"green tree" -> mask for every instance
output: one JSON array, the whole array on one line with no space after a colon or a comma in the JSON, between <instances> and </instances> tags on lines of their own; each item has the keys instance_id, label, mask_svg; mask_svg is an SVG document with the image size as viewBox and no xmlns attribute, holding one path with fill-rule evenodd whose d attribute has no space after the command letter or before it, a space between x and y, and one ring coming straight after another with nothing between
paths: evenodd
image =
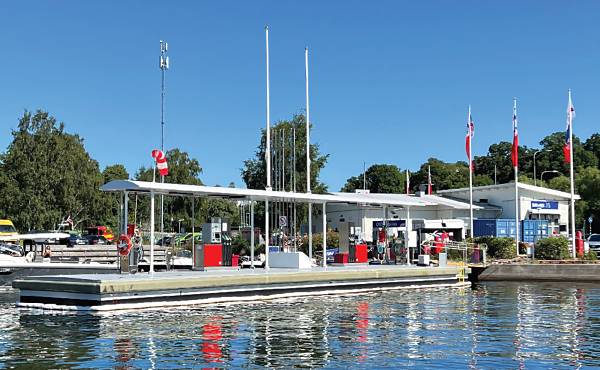
<instances>
[{"instance_id":1,"label":"green tree","mask_svg":"<svg viewBox=\"0 0 600 370\"><path fill-rule=\"evenodd\" d=\"M120 193L102 193L101 196L104 207L102 207L103 213L99 215L103 225L110 226L115 232L119 224L120 206ZM103 183L105 184L114 180L125 180L129 178L129 175L125 167L121 164L115 164L106 167L102 172ZM130 212L132 215L135 210L131 208ZM132 223L134 219L130 219Z\"/></svg>"},{"instance_id":2,"label":"green tree","mask_svg":"<svg viewBox=\"0 0 600 370\"><path fill-rule=\"evenodd\" d=\"M600 135L599 133L595 133L590 136L586 141L584 145L585 150L594 154L599 163L598 165L600 169Z\"/></svg>"},{"instance_id":3,"label":"green tree","mask_svg":"<svg viewBox=\"0 0 600 370\"><path fill-rule=\"evenodd\" d=\"M293 190L293 184L290 180L294 172L296 179L296 192L306 192L306 121L304 115L294 115L292 120L278 122L271 128L272 170L272 188L276 190L283 189L283 185L287 191ZM241 171L242 177L248 189L266 189L266 163L265 159L266 147L266 130L261 130L260 142L254 158L244 161L244 166ZM325 167L329 155L321 155L318 144L311 143L310 147L311 169L311 192L316 193L324 193L327 189L326 185L319 180L320 171ZM296 162L294 168L292 150L294 146L292 135L295 130L295 154ZM275 169L282 169L286 172L281 175L281 171ZM279 181L283 176L286 181Z\"/></svg>"},{"instance_id":4,"label":"green tree","mask_svg":"<svg viewBox=\"0 0 600 370\"><path fill-rule=\"evenodd\" d=\"M549 171L556 170L563 174L568 176L570 169L568 164L564 160L563 148L565 143L564 132L556 132L540 140L540 145L542 145L544 152L537 155L537 169L538 177L544 171ZM573 136L574 158L574 165L576 170L587 167L598 167L598 159L593 152L586 150L578 137Z\"/></svg>"},{"instance_id":5,"label":"green tree","mask_svg":"<svg viewBox=\"0 0 600 370\"><path fill-rule=\"evenodd\" d=\"M192 216L194 212L196 226L200 228L202 223L209 221L211 217L220 217L229 222L238 223L237 206L232 201L221 199L197 199L193 202L195 209L192 213L192 202L191 198L174 196L164 196L164 231L178 231L179 219L183 220L181 226L191 231ZM167 151L165 155L167 159L169 168L169 175L164 177L164 182L169 183L196 185L203 185L200 176L202 169L197 159L191 158L187 152L175 148ZM149 222L149 197L138 198L138 211L137 220ZM154 168L141 167L134 177L141 181L153 181ZM160 220L158 215L160 211L160 197L156 197L155 209L157 213L155 220L158 226ZM155 181L160 181L157 171ZM129 214L132 221L133 214ZM130 206L130 212L134 212Z\"/></svg>"},{"instance_id":6,"label":"green tree","mask_svg":"<svg viewBox=\"0 0 600 370\"><path fill-rule=\"evenodd\" d=\"M397 166L389 164L376 164L369 167L365 172L366 186L372 193L404 193L406 190L406 175ZM348 179L346 183L341 190L344 192L353 192L357 189L363 189L363 173Z\"/></svg>"},{"instance_id":7,"label":"green tree","mask_svg":"<svg viewBox=\"0 0 600 370\"><path fill-rule=\"evenodd\" d=\"M410 179L411 185L411 189L415 191L420 188L426 188L428 181L428 168L431 168L432 187L434 192L440 190L467 187L469 186L469 171L467 162L460 161L453 163L447 163L435 158L429 158L426 163L422 164L420 168L416 173L412 174Z\"/></svg>"},{"instance_id":8,"label":"green tree","mask_svg":"<svg viewBox=\"0 0 600 370\"><path fill-rule=\"evenodd\" d=\"M591 215L595 219L592 225L595 232L600 232L600 169L591 167L580 170L576 179L577 192L581 196L582 200L575 203L577 204L576 214L577 218L576 223L579 225L583 225L584 219Z\"/></svg>"},{"instance_id":9,"label":"green tree","mask_svg":"<svg viewBox=\"0 0 600 370\"><path fill-rule=\"evenodd\" d=\"M18 123L17 129L12 131L13 139L2 159L0 172L4 173L1 180L3 190L0 196L2 213L13 220L19 230L52 229L68 216L81 223L95 223L104 212L102 199L98 190L102 182L102 177L96 161L91 158L84 148L83 139L76 135L65 132L63 123L57 123L56 119L40 109L33 114L26 110Z\"/></svg>"}]
</instances>

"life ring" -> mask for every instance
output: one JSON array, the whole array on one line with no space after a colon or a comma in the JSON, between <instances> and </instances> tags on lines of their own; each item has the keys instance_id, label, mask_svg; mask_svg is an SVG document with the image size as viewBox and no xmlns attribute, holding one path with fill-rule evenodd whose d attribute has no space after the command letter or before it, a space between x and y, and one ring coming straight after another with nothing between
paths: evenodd
<instances>
[{"instance_id":1,"label":"life ring","mask_svg":"<svg viewBox=\"0 0 600 370\"><path fill-rule=\"evenodd\" d=\"M127 256L130 252L132 247L132 242L130 238L126 235L122 234L119 238L117 245L119 255L123 256Z\"/></svg>"}]
</instances>

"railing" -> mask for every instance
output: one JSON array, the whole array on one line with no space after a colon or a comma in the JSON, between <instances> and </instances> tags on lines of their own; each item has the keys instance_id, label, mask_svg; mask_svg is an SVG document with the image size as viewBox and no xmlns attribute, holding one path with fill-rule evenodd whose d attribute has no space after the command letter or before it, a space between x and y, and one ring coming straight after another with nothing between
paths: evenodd
<instances>
[{"instance_id":1,"label":"railing","mask_svg":"<svg viewBox=\"0 0 600 370\"><path fill-rule=\"evenodd\" d=\"M465 266L480 265L486 265L487 261L487 245L484 243L475 243L451 241L442 242L438 241L426 241L421 244L420 253L435 256L444 251L447 255L447 261L451 264L461 264Z\"/></svg>"}]
</instances>

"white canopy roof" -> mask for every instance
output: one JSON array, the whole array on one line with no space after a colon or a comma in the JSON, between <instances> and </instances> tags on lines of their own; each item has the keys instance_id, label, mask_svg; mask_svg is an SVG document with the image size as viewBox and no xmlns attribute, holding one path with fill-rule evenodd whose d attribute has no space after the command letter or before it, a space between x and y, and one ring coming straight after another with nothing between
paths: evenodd
<instances>
[{"instance_id":1,"label":"white canopy roof","mask_svg":"<svg viewBox=\"0 0 600 370\"><path fill-rule=\"evenodd\" d=\"M432 203L401 194L368 194L346 193L332 193L322 194L300 193L221 187L192 185L124 180L114 180L102 186L100 190L109 192L124 191L138 193L148 193L165 194L177 196L200 197L209 197L242 200L265 201L295 201L303 203L343 203L376 204L402 207L425 206Z\"/></svg>"}]
</instances>

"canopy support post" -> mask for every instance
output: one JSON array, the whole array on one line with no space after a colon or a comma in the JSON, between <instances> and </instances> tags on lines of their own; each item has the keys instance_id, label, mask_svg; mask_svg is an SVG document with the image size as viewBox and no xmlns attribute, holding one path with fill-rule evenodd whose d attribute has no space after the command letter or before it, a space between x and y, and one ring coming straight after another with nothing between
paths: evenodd
<instances>
[{"instance_id":1,"label":"canopy support post","mask_svg":"<svg viewBox=\"0 0 600 370\"><path fill-rule=\"evenodd\" d=\"M150 194L150 247L150 262L149 273L152 274L154 273L154 250L155 228L155 196L154 191L151 191Z\"/></svg>"},{"instance_id":2,"label":"canopy support post","mask_svg":"<svg viewBox=\"0 0 600 370\"><path fill-rule=\"evenodd\" d=\"M250 266L253 270L254 268L254 257L255 249L254 220L254 201L250 200L250 214L251 212L250 219L251 228L250 237L250 256L251 262Z\"/></svg>"},{"instance_id":3,"label":"canopy support post","mask_svg":"<svg viewBox=\"0 0 600 370\"><path fill-rule=\"evenodd\" d=\"M323 255L323 268L327 268L326 261L326 244L327 234L326 221L327 223L326 214L326 203L322 203L322 211L323 215L322 216L323 236L322 248L324 249L322 251Z\"/></svg>"}]
</instances>

